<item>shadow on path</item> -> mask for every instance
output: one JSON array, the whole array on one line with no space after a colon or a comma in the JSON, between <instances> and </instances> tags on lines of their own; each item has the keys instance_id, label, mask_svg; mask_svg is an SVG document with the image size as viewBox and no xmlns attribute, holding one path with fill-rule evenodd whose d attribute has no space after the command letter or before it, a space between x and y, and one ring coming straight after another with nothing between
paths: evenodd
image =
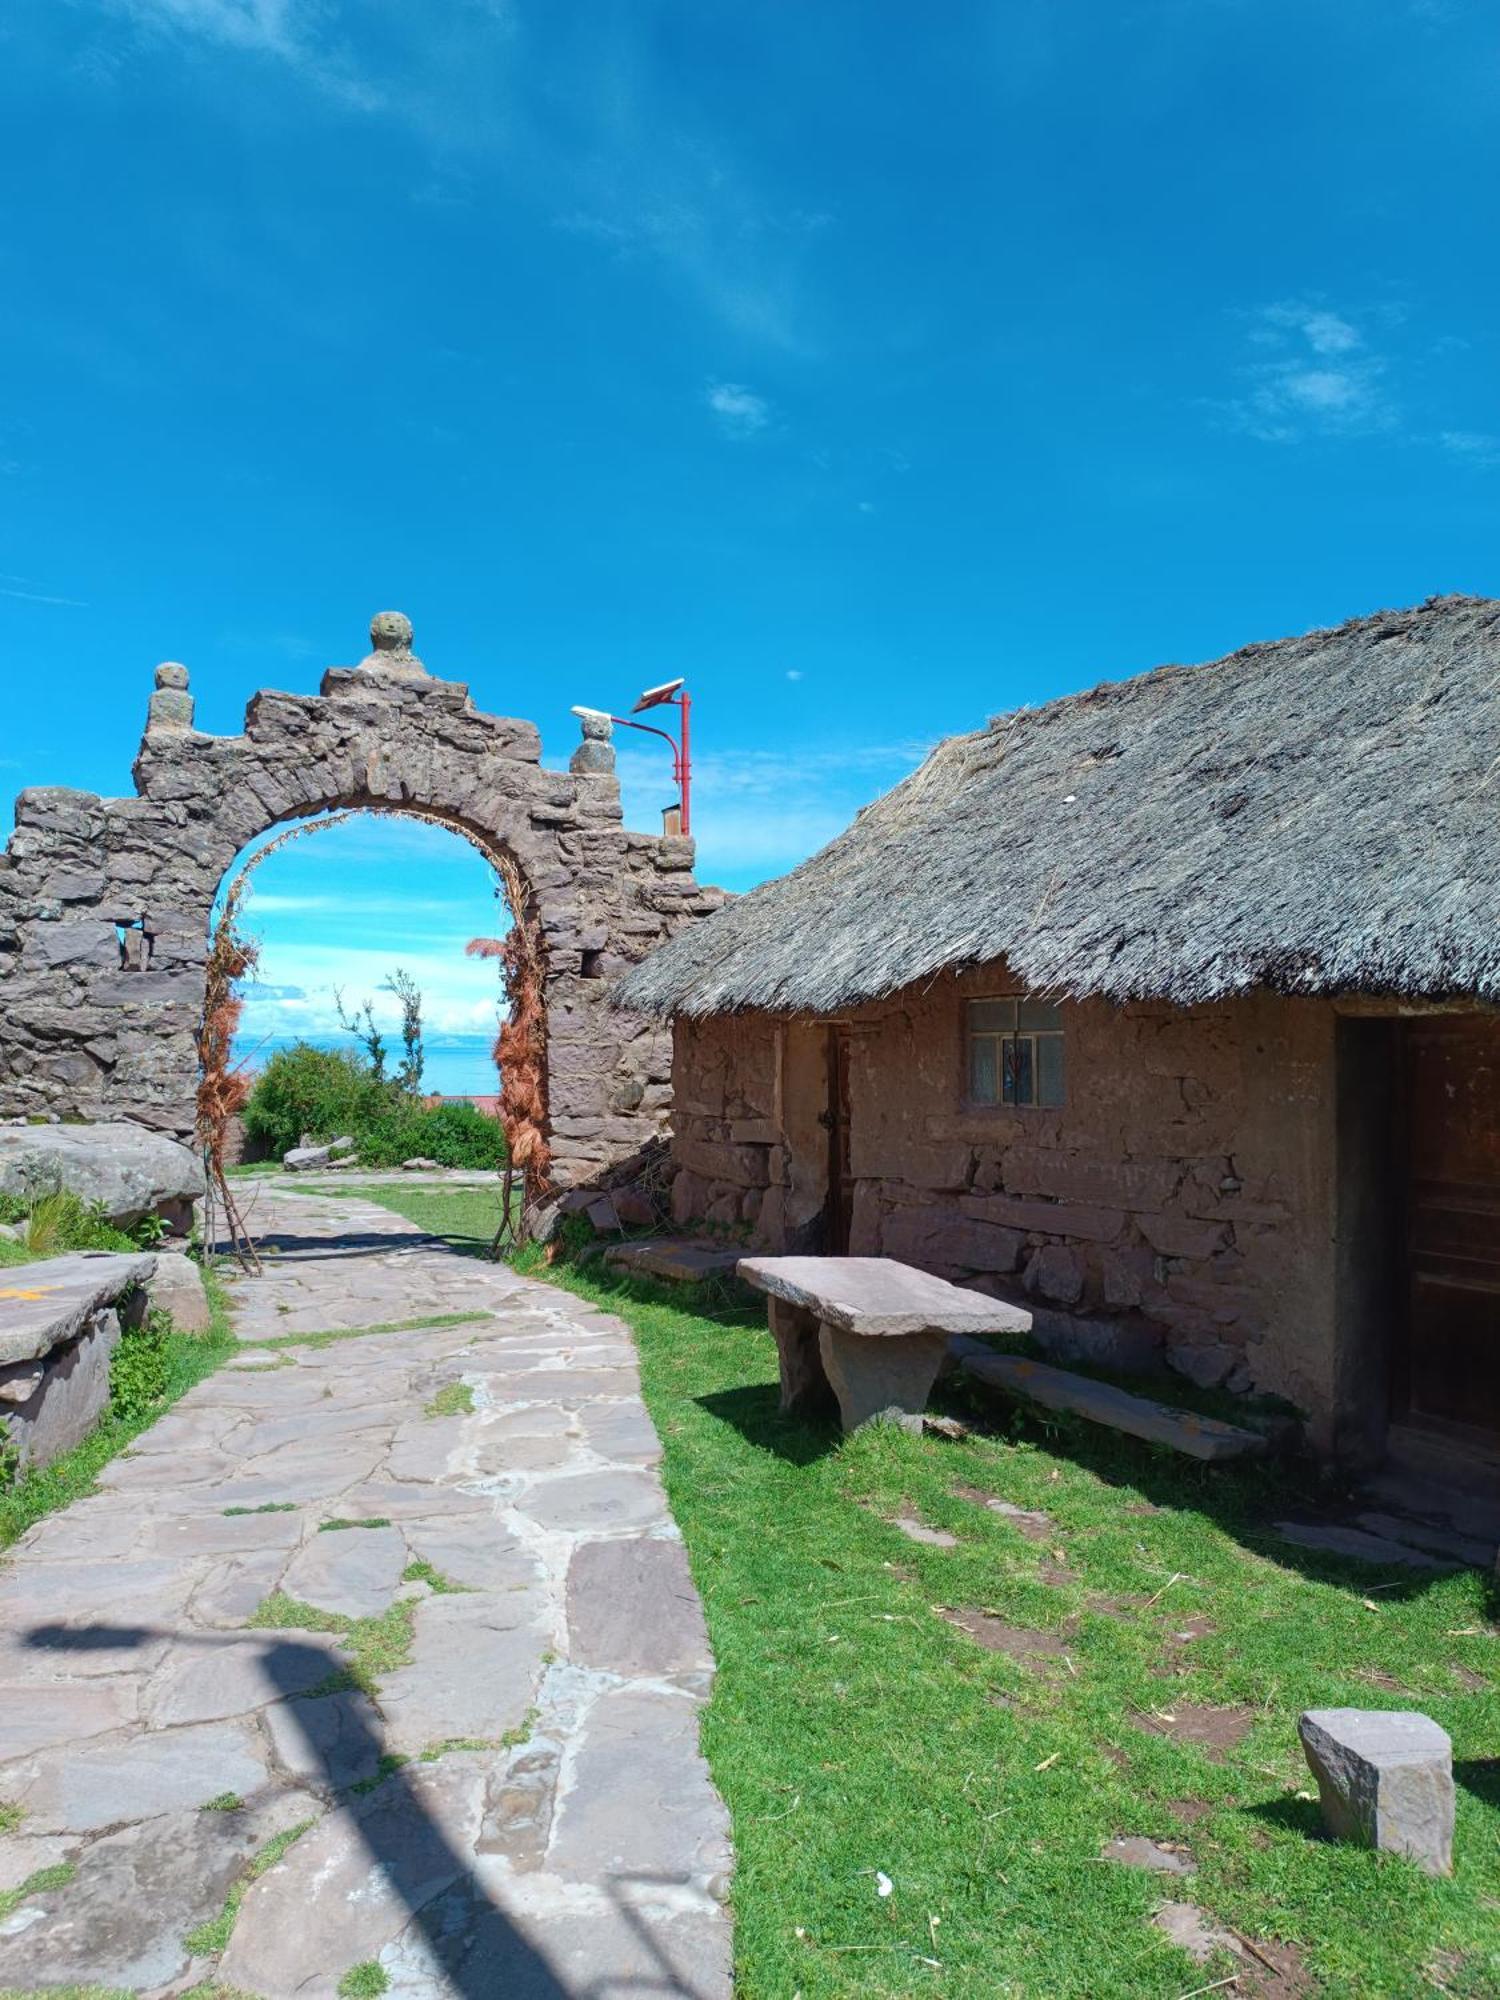
<instances>
[{"instance_id":1,"label":"shadow on path","mask_svg":"<svg viewBox=\"0 0 1500 2000\"><path fill-rule=\"evenodd\" d=\"M433 1960L443 1968L447 1990L462 2000L585 2000L605 1987L566 1985L476 1881L469 1857L460 1854L425 1807L406 1767L393 1770L365 1795L351 1795L351 1775L376 1776L384 1747L365 1719L363 1698L351 1692L309 1697L307 1690L343 1667L336 1653L300 1639L279 1638L268 1641L261 1656L268 1678L281 1692L286 1714L298 1722L309 1755L323 1766L326 1787L346 1807L348 1821L392 1892L405 1905ZM151 1638L168 1637L174 1644L243 1646L243 1637L218 1639L162 1632L143 1627L97 1625L78 1628L45 1625L26 1634L27 1645L52 1654L137 1647ZM462 1925L454 1925L455 1890L468 1906ZM692 1989L676 1982L658 1988L659 1993L691 1996ZM321 1713L316 1720L333 1727L313 1728L313 1710L338 1703L337 1713ZM328 1754L329 1745L337 1745L337 1767ZM309 1966L309 1975L338 1969Z\"/></svg>"}]
</instances>

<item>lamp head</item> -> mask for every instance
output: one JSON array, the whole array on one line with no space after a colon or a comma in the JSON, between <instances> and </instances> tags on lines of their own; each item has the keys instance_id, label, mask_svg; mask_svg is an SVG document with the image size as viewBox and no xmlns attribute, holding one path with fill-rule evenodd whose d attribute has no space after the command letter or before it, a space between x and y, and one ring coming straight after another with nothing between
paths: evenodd
<instances>
[{"instance_id":1,"label":"lamp head","mask_svg":"<svg viewBox=\"0 0 1500 2000\"><path fill-rule=\"evenodd\" d=\"M684 677L679 677L657 687L652 688L643 693L634 705L631 713L638 713L644 710L671 702L684 685Z\"/></svg>"}]
</instances>

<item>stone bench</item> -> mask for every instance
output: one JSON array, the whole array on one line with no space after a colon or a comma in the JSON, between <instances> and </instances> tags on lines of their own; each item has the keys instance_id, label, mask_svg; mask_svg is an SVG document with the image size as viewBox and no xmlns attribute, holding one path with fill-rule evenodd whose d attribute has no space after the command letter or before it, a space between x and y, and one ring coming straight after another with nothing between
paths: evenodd
<instances>
[{"instance_id":1,"label":"stone bench","mask_svg":"<svg viewBox=\"0 0 1500 2000\"><path fill-rule=\"evenodd\" d=\"M19 1468L45 1464L80 1442L103 1412L109 1398L109 1361L122 1330L115 1306L126 1292L150 1282L158 1259L151 1253L78 1252L47 1260L0 1268L0 1423L5 1433L0 1445L16 1451Z\"/></svg>"},{"instance_id":2,"label":"stone bench","mask_svg":"<svg viewBox=\"0 0 1500 2000\"><path fill-rule=\"evenodd\" d=\"M768 1295L770 1326L779 1352L782 1412L806 1416L830 1415L836 1405L845 1432L881 1418L916 1432L951 1336L1025 1332L1031 1325L1030 1314L891 1259L876 1258L771 1257L741 1259L737 1273L744 1282Z\"/></svg>"}]
</instances>

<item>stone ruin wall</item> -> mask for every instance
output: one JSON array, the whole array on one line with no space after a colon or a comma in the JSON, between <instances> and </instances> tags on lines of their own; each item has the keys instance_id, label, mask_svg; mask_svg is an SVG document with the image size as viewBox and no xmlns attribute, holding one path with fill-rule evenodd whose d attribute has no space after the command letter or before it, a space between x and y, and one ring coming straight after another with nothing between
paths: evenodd
<instances>
[{"instance_id":1,"label":"stone ruin wall","mask_svg":"<svg viewBox=\"0 0 1500 2000\"><path fill-rule=\"evenodd\" d=\"M243 735L222 738L195 731L185 669L161 667L134 773L136 797L110 798L58 787L31 787L17 798L14 833L0 858L0 1114L129 1120L184 1138L193 1131L205 962L214 895L246 844L276 825L332 809L410 807L518 863L545 942L549 1132L556 1185L571 1187L664 1131L670 1112L670 1042L663 1028L609 1007L608 983L679 926L720 905L722 893L695 884L692 841L626 831L609 744L585 740L567 773L543 770L535 725L476 711L463 684L431 678L410 653L410 626L396 614L382 614L371 631L376 650L356 669L329 669L317 697L262 691L248 705Z\"/></svg>"},{"instance_id":2,"label":"stone ruin wall","mask_svg":"<svg viewBox=\"0 0 1500 2000\"><path fill-rule=\"evenodd\" d=\"M1163 1358L1196 1382L1279 1392L1323 1425L1336 1413L1334 1007L1328 1002L1259 996L1196 1009L1088 1002L1063 1006L1067 1103L1062 1109L965 1108L963 1002L1018 987L995 967L849 1013L853 1255L885 1254L1028 1307L1040 1340L1059 1356L1137 1368ZM827 1185L826 1025L751 1014L676 1025L673 1208L679 1221L731 1227L766 1251L813 1250Z\"/></svg>"}]
</instances>

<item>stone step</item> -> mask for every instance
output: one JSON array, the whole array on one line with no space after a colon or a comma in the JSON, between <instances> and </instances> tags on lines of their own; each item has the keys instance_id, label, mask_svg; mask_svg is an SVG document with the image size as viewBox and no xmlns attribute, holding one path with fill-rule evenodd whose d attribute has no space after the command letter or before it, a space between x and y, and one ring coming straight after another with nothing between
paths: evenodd
<instances>
[{"instance_id":1,"label":"stone step","mask_svg":"<svg viewBox=\"0 0 1500 2000\"><path fill-rule=\"evenodd\" d=\"M614 1268L676 1282L696 1282L707 1278L733 1276L743 1254L742 1249L720 1246L697 1239L656 1238L614 1246L605 1253L605 1262Z\"/></svg>"},{"instance_id":2,"label":"stone step","mask_svg":"<svg viewBox=\"0 0 1500 2000\"><path fill-rule=\"evenodd\" d=\"M1387 1535L1332 1521L1286 1521L1273 1523L1274 1531L1283 1541L1293 1545L1372 1564L1397 1565L1422 1569L1443 1569L1446 1565L1438 1557Z\"/></svg>"},{"instance_id":3,"label":"stone step","mask_svg":"<svg viewBox=\"0 0 1500 2000\"><path fill-rule=\"evenodd\" d=\"M991 1387L1049 1409L1065 1411L1101 1425L1206 1461L1230 1460L1265 1452L1267 1440L1253 1431L1184 1410L1018 1355L999 1354L964 1335L952 1339L948 1350L969 1375Z\"/></svg>"}]
</instances>

